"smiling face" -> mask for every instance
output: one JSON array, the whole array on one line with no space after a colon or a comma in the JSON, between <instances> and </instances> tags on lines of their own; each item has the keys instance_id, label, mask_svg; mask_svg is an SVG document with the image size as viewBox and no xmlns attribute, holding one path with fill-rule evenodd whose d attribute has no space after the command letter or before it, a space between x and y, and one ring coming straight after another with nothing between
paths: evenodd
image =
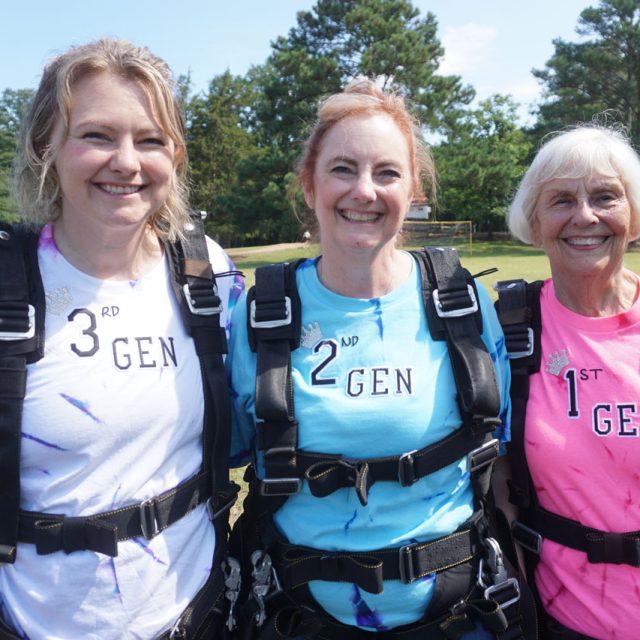
<instances>
[{"instance_id":1,"label":"smiling face","mask_svg":"<svg viewBox=\"0 0 640 640\"><path fill-rule=\"evenodd\" d=\"M165 202L169 193L174 169L174 144L162 129L154 113L150 99L142 87L134 81L105 72L83 77L73 85L68 135L61 141L54 163L62 195L61 218L64 225L79 225L80 229L92 225L106 225L113 228L131 225L141 227ZM59 141L63 135L63 125L60 118L53 129L52 140Z\"/></svg>"},{"instance_id":2,"label":"smiling face","mask_svg":"<svg viewBox=\"0 0 640 640\"><path fill-rule=\"evenodd\" d=\"M624 253L631 237L636 231L632 227L630 207L623 183L616 177L593 174L587 177L555 179L547 183L542 189L534 211L532 230L535 243L543 247L549 258L554 279L560 278L569 284L574 277L589 276L613 277L622 267Z\"/></svg>"},{"instance_id":3,"label":"smiling face","mask_svg":"<svg viewBox=\"0 0 640 640\"><path fill-rule=\"evenodd\" d=\"M412 197L412 172L409 162L409 151L406 139L391 117L384 113L360 116L350 116L339 121L329 129L322 140L313 176L313 184L305 187L305 197L307 204L317 216L323 253L328 251L348 254L354 250L376 252L384 248L393 250L396 237L401 228Z\"/></svg>"}]
</instances>

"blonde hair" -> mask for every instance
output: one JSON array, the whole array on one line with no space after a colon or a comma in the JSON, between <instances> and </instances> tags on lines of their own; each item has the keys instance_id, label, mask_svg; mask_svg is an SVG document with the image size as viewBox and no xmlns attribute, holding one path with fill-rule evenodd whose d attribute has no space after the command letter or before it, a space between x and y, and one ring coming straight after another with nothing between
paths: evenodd
<instances>
[{"instance_id":1,"label":"blonde hair","mask_svg":"<svg viewBox=\"0 0 640 640\"><path fill-rule=\"evenodd\" d=\"M640 236L640 159L624 133L618 129L593 124L581 125L557 133L541 147L522 180L508 211L507 221L511 233L524 243L533 244L532 224L538 199L545 185L554 179L581 178L596 174L618 178L622 182L630 207L632 228L635 232L632 240Z\"/></svg>"},{"instance_id":2,"label":"blonde hair","mask_svg":"<svg viewBox=\"0 0 640 640\"><path fill-rule=\"evenodd\" d=\"M318 109L316 121L304 145L303 152L297 166L299 178L306 191L313 192L313 178L317 160L324 137L333 125L348 117L365 115L386 114L391 117L406 139L409 151L409 162L412 172L412 183L414 198L419 199L426 197L423 184L427 185L429 195L433 201L436 195L436 175L434 163L428 148L422 136L418 120L409 110L403 97L397 93L383 91L368 79L357 79L350 82L343 91L332 95L322 102Z\"/></svg>"},{"instance_id":3,"label":"blonde hair","mask_svg":"<svg viewBox=\"0 0 640 640\"><path fill-rule=\"evenodd\" d=\"M60 184L54 165L56 154L61 143L67 135L73 100L73 86L81 79L94 74L111 73L136 83L147 93L164 133L173 141L175 148L173 177L167 201L152 217L149 223L160 238L171 240L177 239L189 217L187 175L187 159L184 118L175 94L175 82L167 64L144 47L138 47L126 41L111 39L101 39L90 43L72 48L54 59L45 67L39 86L31 104L22 127L20 143L14 168L16 198L22 214L28 220L39 223L55 220L61 213L61 201ZM52 140L52 131L59 120L63 126L63 139L55 144Z\"/></svg>"}]
</instances>

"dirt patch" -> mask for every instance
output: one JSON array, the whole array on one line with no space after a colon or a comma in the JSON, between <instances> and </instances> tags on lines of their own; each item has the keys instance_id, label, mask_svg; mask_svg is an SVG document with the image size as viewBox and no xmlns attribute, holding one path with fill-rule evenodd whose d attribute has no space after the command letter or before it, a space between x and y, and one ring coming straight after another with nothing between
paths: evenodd
<instances>
[{"instance_id":1,"label":"dirt patch","mask_svg":"<svg viewBox=\"0 0 640 640\"><path fill-rule=\"evenodd\" d=\"M302 242L298 242L294 243L284 243L255 247L240 247L225 250L231 259L238 258L242 258L251 255L267 253L290 249L304 248L308 246L308 243Z\"/></svg>"}]
</instances>

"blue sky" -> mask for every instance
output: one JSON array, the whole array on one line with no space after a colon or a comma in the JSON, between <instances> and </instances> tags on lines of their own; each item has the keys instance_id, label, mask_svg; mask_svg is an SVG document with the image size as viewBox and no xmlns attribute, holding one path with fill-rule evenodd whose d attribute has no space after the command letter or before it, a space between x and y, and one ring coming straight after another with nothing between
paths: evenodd
<instances>
[{"instance_id":1,"label":"blue sky","mask_svg":"<svg viewBox=\"0 0 640 640\"><path fill-rule=\"evenodd\" d=\"M252 64L261 64L270 53L270 44L278 35L285 35L294 24L297 11L311 9L316 0L128 0L12 0L3 6L2 21L0 89L36 87L44 62L70 45L105 36L120 37L148 47L167 61L176 75L190 73L196 90L205 90L211 77L228 69L234 74L244 74ZM596 0L413 0L423 16L428 10L435 14L439 25L438 35L446 50L441 71L459 75L476 89L479 100L497 92L511 94L521 105L520 118L526 122L528 107L539 98L539 86L531 74L531 68L542 68L553 52L552 39L578 40L575 29L580 12L586 7L598 5Z\"/></svg>"}]
</instances>

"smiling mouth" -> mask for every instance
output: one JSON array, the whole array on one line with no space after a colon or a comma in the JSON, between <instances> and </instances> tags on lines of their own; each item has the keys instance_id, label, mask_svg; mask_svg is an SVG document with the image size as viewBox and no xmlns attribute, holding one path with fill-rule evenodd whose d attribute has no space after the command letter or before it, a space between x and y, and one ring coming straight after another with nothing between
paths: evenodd
<instances>
[{"instance_id":1,"label":"smiling mouth","mask_svg":"<svg viewBox=\"0 0 640 640\"><path fill-rule=\"evenodd\" d=\"M142 190L145 185L120 185L98 184L98 188L107 193L113 195L126 195L136 193Z\"/></svg>"},{"instance_id":2,"label":"smiling mouth","mask_svg":"<svg viewBox=\"0 0 640 640\"><path fill-rule=\"evenodd\" d=\"M379 212L367 212L357 211L346 209L338 209L338 212L341 217L351 222L374 222L381 218L383 214Z\"/></svg>"},{"instance_id":3,"label":"smiling mouth","mask_svg":"<svg viewBox=\"0 0 640 640\"><path fill-rule=\"evenodd\" d=\"M563 241L570 246L578 247L582 247L597 246L603 244L608 240L609 236L594 236L592 237L574 237L564 238Z\"/></svg>"}]
</instances>

